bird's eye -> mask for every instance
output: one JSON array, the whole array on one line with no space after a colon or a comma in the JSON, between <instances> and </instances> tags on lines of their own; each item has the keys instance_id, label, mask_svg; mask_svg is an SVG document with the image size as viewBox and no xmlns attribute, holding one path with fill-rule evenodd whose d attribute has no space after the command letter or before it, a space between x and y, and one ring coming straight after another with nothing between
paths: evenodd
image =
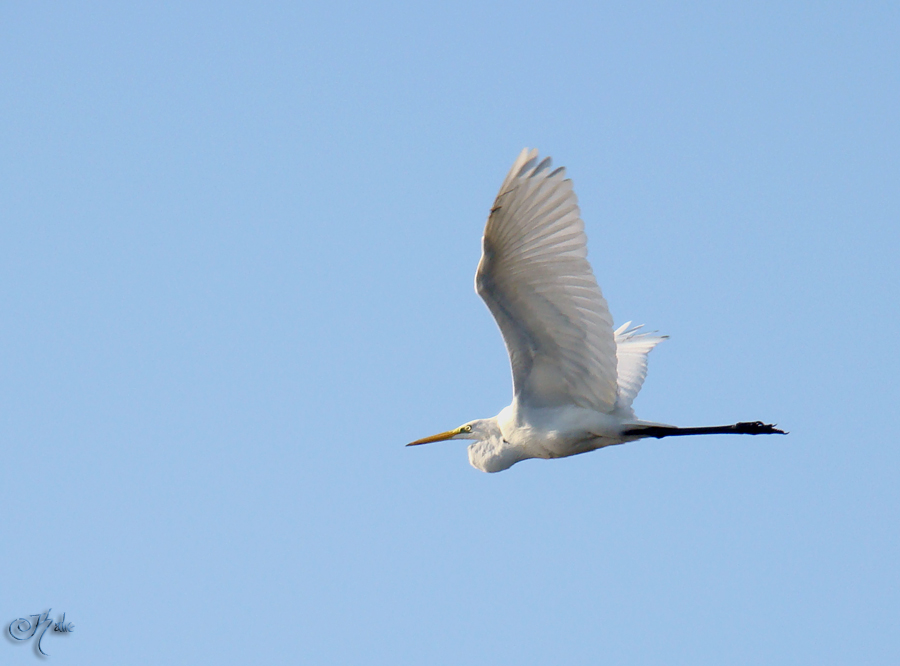
<instances>
[{"instance_id":1,"label":"bird's eye","mask_svg":"<svg viewBox=\"0 0 900 666\"><path fill-rule=\"evenodd\" d=\"M470 433L472 430L472 426L468 425L467 425L463 427L463 430L468 433Z\"/></svg>"}]
</instances>

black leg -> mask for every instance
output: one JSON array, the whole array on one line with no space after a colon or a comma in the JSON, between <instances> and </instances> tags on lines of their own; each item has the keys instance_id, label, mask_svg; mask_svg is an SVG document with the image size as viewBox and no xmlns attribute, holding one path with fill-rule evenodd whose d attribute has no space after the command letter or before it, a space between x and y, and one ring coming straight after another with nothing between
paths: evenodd
<instances>
[{"instance_id":1,"label":"black leg","mask_svg":"<svg viewBox=\"0 0 900 666\"><path fill-rule=\"evenodd\" d=\"M625 431L623 435L661 438L671 436L679 436L713 434L746 434L750 435L771 434L787 434L786 432L776 428L771 424L757 421L753 422L741 422L727 426L716 426L689 428L684 428L661 426L652 426L635 428Z\"/></svg>"}]
</instances>

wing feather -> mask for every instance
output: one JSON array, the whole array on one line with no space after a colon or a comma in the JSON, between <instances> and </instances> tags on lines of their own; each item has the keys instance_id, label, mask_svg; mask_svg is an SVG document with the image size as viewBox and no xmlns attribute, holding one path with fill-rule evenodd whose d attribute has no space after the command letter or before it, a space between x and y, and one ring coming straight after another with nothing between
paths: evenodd
<instances>
[{"instance_id":1,"label":"wing feather","mask_svg":"<svg viewBox=\"0 0 900 666\"><path fill-rule=\"evenodd\" d=\"M621 409L630 409L634 400L641 388L647 373L648 357L649 352L667 336L644 333L638 333L642 325L630 327L632 322L628 322L615 331L617 361L618 389L617 407Z\"/></svg>"},{"instance_id":2,"label":"wing feather","mask_svg":"<svg viewBox=\"0 0 900 666\"><path fill-rule=\"evenodd\" d=\"M609 310L587 260L586 237L573 187L563 168L552 170L550 157L539 161L537 151L523 149L503 183L487 221L483 241L483 252L476 275L476 289L496 319L510 355L515 396L534 408L572 404L609 412L615 408L617 397L616 345Z\"/></svg>"}]
</instances>

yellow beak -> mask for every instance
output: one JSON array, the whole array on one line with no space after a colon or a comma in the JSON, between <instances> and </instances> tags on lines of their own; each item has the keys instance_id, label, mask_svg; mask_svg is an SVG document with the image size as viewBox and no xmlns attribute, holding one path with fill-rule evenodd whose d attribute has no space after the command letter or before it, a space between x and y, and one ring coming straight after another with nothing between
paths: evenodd
<instances>
[{"instance_id":1,"label":"yellow beak","mask_svg":"<svg viewBox=\"0 0 900 666\"><path fill-rule=\"evenodd\" d=\"M460 433L459 429L444 432L412 442L406 445L411 446L424 444L452 439L456 435Z\"/></svg>"}]
</instances>

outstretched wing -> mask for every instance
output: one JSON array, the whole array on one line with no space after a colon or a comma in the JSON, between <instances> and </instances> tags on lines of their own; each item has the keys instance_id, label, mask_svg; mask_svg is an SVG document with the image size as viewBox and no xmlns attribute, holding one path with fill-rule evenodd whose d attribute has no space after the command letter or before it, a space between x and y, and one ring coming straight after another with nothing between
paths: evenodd
<instances>
[{"instance_id":1,"label":"outstretched wing","mask_svg":"<svg viewBox=\"0 0 900 666\"><path fill-rule=\"evenodd\" d=\"M510 355L515 397L533 407L546 407L572 404L607 412L613 411L617 397L616 346L608 307L587 260L586 237L575 194L563 168L552 170L549 157L539 162L537 150L523 150L502 185L487 222L483 240L483 253L476 274L476 292L483 298L498 323Z\"/></svg>"},{"instance_id":2,"label":"outstretched wing","mask_svg":"<svg viewBox=\"0 0 900 666\"><path fill-rule=\"evenodd\" d=\"M668 337L646 333L638 333L642 325L631 327L630 320L615 331L618 384L618 396L616 406L620 409L631 409L632 402L639 392L641 388L647 373L647 357L650 351L660 342Z\"/></svg>"}]
</instances>

